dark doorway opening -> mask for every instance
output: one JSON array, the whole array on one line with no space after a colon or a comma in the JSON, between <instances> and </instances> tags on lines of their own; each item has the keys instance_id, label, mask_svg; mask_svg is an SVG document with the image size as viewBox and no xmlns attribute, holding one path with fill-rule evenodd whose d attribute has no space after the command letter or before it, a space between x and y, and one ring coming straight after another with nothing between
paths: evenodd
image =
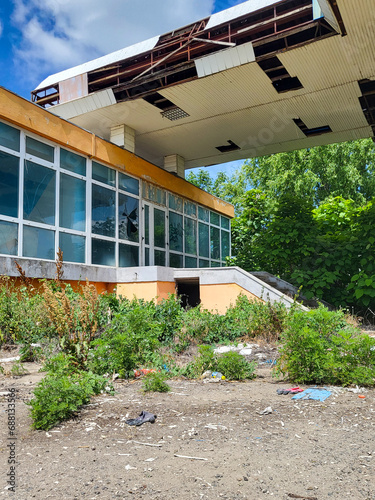
<instances>
[{"instance_id":1,"label":"dark doorway opening","mask_svg":"<svg viewBox=\"0 0 375 500\"><path fill-rule=\"evenodd\" d=\"M195 307L200 304L199 278L195 279L182 279L176 280L176 288L177 294L181 300L182 307L186 308L189 307Z\"/></svg>"}]
</instances>

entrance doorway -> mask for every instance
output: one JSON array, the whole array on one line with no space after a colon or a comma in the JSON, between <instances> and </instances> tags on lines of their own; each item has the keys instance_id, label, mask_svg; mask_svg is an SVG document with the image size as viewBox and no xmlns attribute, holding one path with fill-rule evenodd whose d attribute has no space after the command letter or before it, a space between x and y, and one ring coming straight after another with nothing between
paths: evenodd
<instances>
[{"instance_id":1,"label":"entrance doorway","mask_svg":"<svg viewBox=\"0 0 375 500\"><path fill-rule=\"evenodd\" d=\"M200 303L199 278L194 278L190 279L180 279L176 280L176 289L178 297L181 299L181 303L184 308L190 308L198 306Z\"/></svg>"}]
</instances>

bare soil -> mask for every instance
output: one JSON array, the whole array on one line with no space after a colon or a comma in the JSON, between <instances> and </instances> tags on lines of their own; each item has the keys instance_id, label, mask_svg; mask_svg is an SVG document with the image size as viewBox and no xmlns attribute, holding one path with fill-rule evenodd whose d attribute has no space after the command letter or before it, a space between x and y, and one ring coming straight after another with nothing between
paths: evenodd
<instances>
[{"instance_id":1,"label":"bare soil","mask_svg":"<svg viewBox=\"0 0 375 500\"><path fill-rule=\"evenodd\" d=\"M291 395L278 396L275 390L289 385L273 379L269 364L258 365L256 380L246 382L206 383L202 381L171 380L171 393L142 394L140 379L133 382L115 381L116 396L103 395L95 398L76 418L62 424L48 432L31 430L31 421L25 401L31 400L33 388L43 375L38 372L40 365L32 363L25 365L30 373L20 378L0 377L0 497L20 500L39 499L149 499L153 500L196 499L242 499L257 500L270 497L281 500L293 498L322 500L375 499L375 390L360 391L365 397L338 387L326 401L293 401ZM7 490L9 443L7 425L7 391L13 387L17 389L16 420L16 493ZM139 427L129 427L124 420L137 417L143 409L158 415L155 424L146 423ZM267 359L274 351L270 347L263 358ZM272 413L262 414L266 407L272 407Z\"/></svg>"}]
</instances>

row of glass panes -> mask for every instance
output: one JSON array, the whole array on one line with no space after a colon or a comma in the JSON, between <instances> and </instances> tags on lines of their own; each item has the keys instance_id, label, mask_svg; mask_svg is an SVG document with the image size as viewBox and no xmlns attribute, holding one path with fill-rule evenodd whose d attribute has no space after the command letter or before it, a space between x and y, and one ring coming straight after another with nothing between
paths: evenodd
<instances>
[{"instance_id":1,"label":"row of glass panes","mask_svg":"<svg viewBox=\"0 0 375 500\"><path fill-rule=\"evenodd\" d=\"M109 265L130 266L144 262L147 266L147 248L143 259L139 255L139 180L95 162L86 162L85 158L64 149L55 147L28 136L22 144L20 131L0 122L0 225L0 254L15 255L45 259L54 259L56 247L63 249L65 261ZM168 204L171 209L185 215L183 224L182 215L169 211L169 237L178 224L180 233L185 235L184 241L170 241L169 265L176 267L216 266L230 253L229 219L169 193ZM146 199L163 206L167 204L167 192L144 182L142 192ZM91 233L105 238L92 237L90 253L86 250L87 226L86 212L91 216ZM24 168L19 167L21 158L24 157ZM121 244L121 240L128 240L130 244ZM159 260L155 249L155 263ZM183 253L194 254L184 258ZM202 258L197 262L197 254ZM56 170L62 171L56 176ZM93 181L86 183L86 178ZM91 190L86 189L91 183ZM59 202L55 211L57 198ZM204 223L192 219L197 218Z\"/></svg>"}]
</instances>

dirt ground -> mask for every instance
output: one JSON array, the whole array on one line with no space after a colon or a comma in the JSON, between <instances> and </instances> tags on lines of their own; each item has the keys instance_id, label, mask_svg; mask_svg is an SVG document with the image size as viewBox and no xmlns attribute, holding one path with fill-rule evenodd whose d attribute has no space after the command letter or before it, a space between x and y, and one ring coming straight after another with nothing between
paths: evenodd
<instances>
[{"instance_id":1,"label":"dirt ground","mask_svg":"<svg viewBox=\"0 0 375 500\"><path fill-rule=\"evenodd\" d=\"M0 497L20 500L39 499L149 499L154 500L191 499L242 499L257 500L270 497L281 500L293 498L322 500L375 499L375 390L365 390L360 394L336 387L326 401L293 401L291 395L277 395L276 389L289 386L272 378L270 364L264 363L275 352L270 348L257 368L257 379L243 383L170 380L171 392L164 394L142 394L140 380L131 382L115 381L116 394L98 396L75 418L47 432L30 430L31 422L25 402L32 398L32 389L42 376L36 363L25 364L30 374L18 378L0 377L0 446ZM7 424L7 391L14 387L17 391L16 414L16 493L7 490L8 459L10 451ZM158 415L155 424L146 423L139 427L129 427L124 420L138 416L143 409ZM272 407L272 413L261 414L268 407Z\"/></svg>"}]
</instances>

